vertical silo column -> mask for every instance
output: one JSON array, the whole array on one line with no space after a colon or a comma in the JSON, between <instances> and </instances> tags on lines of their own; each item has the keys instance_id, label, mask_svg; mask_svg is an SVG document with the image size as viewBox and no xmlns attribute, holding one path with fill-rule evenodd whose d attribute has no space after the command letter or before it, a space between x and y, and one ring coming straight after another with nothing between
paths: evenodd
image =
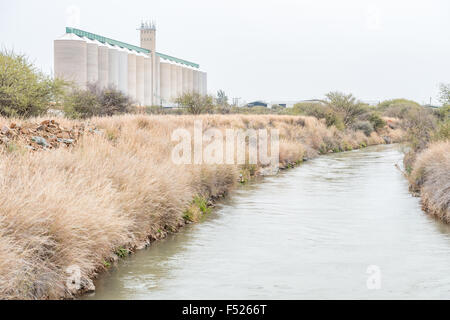
<instances>
[{"instance_id":1,"label":"vertical silo column","mask_svg":"<svg viewBox=\"0 0 450 320\"><path fill-rule=\"evenodd\" d=\"M82 89L86 88L87 78L87 45L85 41L73 34L65 34L64 36L54 41L54 69L55 77L58 78L73 82Z\"/></svg>"},{"instance_id":2,"label":"vertical silo column","mask_svg":"<svg viewBox=\"0 0 450 320\"><path fill-rule=\"evenodd\" d=\"M160 65L160 78L161 104L165 106L168 104L171 98L171 64L163 62L161 62Z\"/></svg>"},{"instance_id":3,"label":"vertical silo column","mask_svg":"<svg viewBox=\"0 0 450 320\"><path fill-rule=\"evenodd\" d=\"M109 56L109 86L113 87L117 89L119 84L119 52L116 47L110 46L109 47L109 52L108 50Z\"/></svg>"},{"instance_id":4,"label":"vertical silo column","mask_svg":"<svg viewBox=\"0 0 450 320\"><path fill-rule=\"evenodd\" d=\"M155 54L156 56L154 60L155 60L155 71L152 73L156 76L153 77L153 81L156 82L153 84L154 90L153 103L157 105L161 105L161 95L160 68L160 57Z\"/></svg>"},{"instance_id":5,"label":"vertical silo column","mask_svg":"<svg viewBox=\"0 0 450 320\"><path fill-rule=\"evenodd\" d=\"M120 91L126 95L128 95L128 55L130 51L126 49L120 49L119 52L119 71L118 88Z\"/></svg>"},{"instance_id":6,"label":"vertical silo column","mask_svg":"<svg viewBox=\"0 0 450 320\"><path fill-rule=\"evenodd\" d=\"M148 56L147 55L144 59L144 105L149 106L153 105L154 104L152 100L153 93L152 72L152 59Z\"/></svg>"},{"instance_id":7,"label":"vertical silo column","mask_svg":"<svg viewBox=\"0 0 450 320\"><path fill-rule=\"evenodd\" d=\"M205 93L203 91L203 72L199 71L198 71L198 83L199 89L198 91L200 95L204 95Z\"/></svg>"},{"instance_id":8,"label":"vertical silo column","mask_svg":"<svg viewBox=\"0 0 450 320\"><path fill-rule=\"evenodd\" d=\"M98 46L98 79L99 87L102 89L107 87L109 82L109 60L108 47L105 45L99 42L97 42Z\"/></svg>"},{"instance_id":9,"label":"vertical silo column","mask_svg":"<svg viewBox=\"0 0 450 320\"><path fill-rule=\"evenodd\" d=\"M203 77L203 91L206 96L208 93L207 78L207 73L205 72L204 71L202 75Z\"/></svg>"},{"instance_id":10,"label":"vertical silo column","mask_svg":"<svg viewBox=\"0 0 450 320\"><path fill-rule=\"evenodd\" d=\"M177 97L178 91L178 89L177 84L178 86L177 77L177 67L175 64L171 64L171 97L170 102L173 102Z\"/></svg>"},{"instance_id":11,"label":"vertical silo column","mask_svg":"<svg viewBox=\"0 0 450 320\"><path fill-rule=\"evenodd\" d=\"M177 74L177 97L180 97L183 93L183 78L182 67L178 65L176 66Z\"/></svg>"},{"instance_id":12,"label":"vertical silo column","mask_svg":"<svg viewBox=\"0 0 450 320\"><path fill-rule=\"evenodd\" d=\"M136 55L136 97L137 103L141 106L145 105L144 104L144 55L143 55L139 53L139 54Z\"/></svg>"},{"instance_id":13,"label":"vertical silo column","mask_svg":"<svg viewBox=\"0 0 450 320\"><path fill-rule=\"evenodd\" d=\"M189 68L188 71L188 87L189 93L193 93L194 87L193 82L194 84L193 75L194 70Z\"/></svg>"},{"instance_id":14,"label":"vertical silo column","mask_svg":"<svg viewBox=\"0 0 450 320\"><path fill-rule=\"evenodd\" d=\"M193 70L193 92L195 93L199 93L199 74L198 70Z\"/></svg>"},{"instance_id":15,"label":"vertical silo column","mask_svg":"<svg viewBox=\"0 0 450 320\"><path fill-rule=\"evenodd\" d=\"M128 55L128 95L129 95L131 99L136 100L137 97L136 92L137 94L136 87L136 54L130 52Z\"/></svg>"},{"instance_id":16,"label":"vertical silo column","mask_svg":"<svg viewBox=\"0 0 450 320\"><path fill-rule=\"evenodd\" d=\"M99 76L99 49L98 44L93 41L86 39L87 49L87 83L98 84Z\"/></svg>"},{"instance_id":17,"label":"vertical silo column","mask_svg":"<svg viewBox=\"0 0 450 320\"><path fill-rule=\"evenodd\" d=\"M189 92L189 87L188 82L189 78L188 73L188 69L186 67L182 67L182 93L185 94Z\"/></svg>"}]
</instances>

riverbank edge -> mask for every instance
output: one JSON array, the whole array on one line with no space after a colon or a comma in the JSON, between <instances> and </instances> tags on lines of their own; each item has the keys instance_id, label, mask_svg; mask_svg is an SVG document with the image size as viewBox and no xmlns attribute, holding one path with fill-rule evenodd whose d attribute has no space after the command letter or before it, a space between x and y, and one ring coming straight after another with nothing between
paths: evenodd
<instances>
[{"instance_id":1,"label":"riverbank edge","mask_svg":"<svg viewBox=\"0 0 450 320\"><path fill-rule=\"evenodd\" d=\"M127 247L121 247L127 253L124 255L120 255L114 254L110 259L111 264L104 267L98 267L89 279L87 283L84 283L82 288L73 292L71 296L62 297L61 299L67 299L71 300L80 298L87 294L91 294L95 292L95 287L94 283L97 279L122 260L139 251L148 249L151 245L157 241L165 240L170 234L177 234L184 226L201 222L200 220L185 219L183 224L178 226L178 228L170 231L166 230L159 232L157 237L153 234L148 234L146 239ZM231 189L215 197L204 198L200 195L198 195L193 199L192 204L202 215L210 213L215 207L217 203L228 196L233 189ZM348 152L365 149L369 147L380 145L386 145L395 144L386 139L383 144L365 145L363 144L350 150L333 150L326 153L319 154L317 157L311 158L303 158L296 161L283 164L279 166L279 171L287 171L299 167L305 162L312 160L324 155ZM241 184L253 183L256 181L262 181L264 176L257 171L252 174L251 170L243 169L246 173L242 174L237 182ZM198 204L194 199L199 198L207 203L208 210L207 212L202 208Z\"/></svg>"}]
</instances>

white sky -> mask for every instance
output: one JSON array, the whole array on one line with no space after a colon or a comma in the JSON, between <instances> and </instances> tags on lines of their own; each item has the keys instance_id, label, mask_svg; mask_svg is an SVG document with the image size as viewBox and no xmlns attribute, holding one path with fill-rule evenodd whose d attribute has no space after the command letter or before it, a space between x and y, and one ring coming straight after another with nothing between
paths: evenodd
<instances>
[{"instance_id":1,"label":"white sky","mask_svg":"<svg viewBox=\"0 0 450 320\"><path fill-rule=\"evenodd\" d=\"M53 40L63 34L68 20L67 11L71 12L70 21L78 21L81 29L133 44L139 45L139 35L136 29L142 19L154 19L157 25L157 51L199 63L208 73L208 92L213 93L222 88L229 97L240 97L247 101L259 99L272 100L289 100L318 98L330 91L336 90L351 93L364 100L379 100L402 97L428 103L431 96L435 104L439 82L450 83L450 1L442 0L377 1L289 0L266 1L262 0L191 0L187 1L171 0L138 1L134 0L85 1L47 0L34 1L16 0L12 1L0 0L0 45L28 55L45 72L50 73L53 67ZM76 13L79 9L79 20Z\"/></svg>"}]
</instances>

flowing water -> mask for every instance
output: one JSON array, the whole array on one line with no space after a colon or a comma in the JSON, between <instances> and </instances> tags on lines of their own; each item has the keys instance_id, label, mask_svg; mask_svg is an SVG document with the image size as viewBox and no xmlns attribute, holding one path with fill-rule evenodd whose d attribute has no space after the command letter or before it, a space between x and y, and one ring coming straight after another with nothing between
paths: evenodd
<instances>
[{"instance_id":1,"label":"flowing water","mask_svg":"<svg viewBox=\"0 0 450 320\"><path fill-rule=\"evenodd\" d=\"M260 182L240 187L203 222L188 226L180 232L152 245L121 262L96 282L97 292L86 299L371 299L450 298L450 233L446 226L423 213L418 199L410 195L407 182L395 165L401 163L403 156L397 145L373 147L357 151L323 156L276 176L266 177Z\"/></svg>"}]
</instances>

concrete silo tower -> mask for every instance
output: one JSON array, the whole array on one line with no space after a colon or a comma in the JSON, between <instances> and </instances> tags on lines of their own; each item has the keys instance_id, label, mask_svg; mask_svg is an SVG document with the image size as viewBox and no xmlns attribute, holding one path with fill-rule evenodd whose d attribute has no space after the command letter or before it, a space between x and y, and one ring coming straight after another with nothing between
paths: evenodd
<instances>
[{"instance_id":1,"label":"concrete silo tower","mask_svg":"<svg viewBox=\"0 0 450 320\"><path fill-rule=\"evenodd\" d=\"M140 47L151 51L150 55L151 59L152 81L151 80L152 88L151 92L152 100L151 104L157 104L156 97L157 89L159 81L159 76L158 78L155 71L157 70L156 61L157 56L156 55L156 27L154 22L143 22L138 30L140 30Z\"/></svg>"}]
</instances>

